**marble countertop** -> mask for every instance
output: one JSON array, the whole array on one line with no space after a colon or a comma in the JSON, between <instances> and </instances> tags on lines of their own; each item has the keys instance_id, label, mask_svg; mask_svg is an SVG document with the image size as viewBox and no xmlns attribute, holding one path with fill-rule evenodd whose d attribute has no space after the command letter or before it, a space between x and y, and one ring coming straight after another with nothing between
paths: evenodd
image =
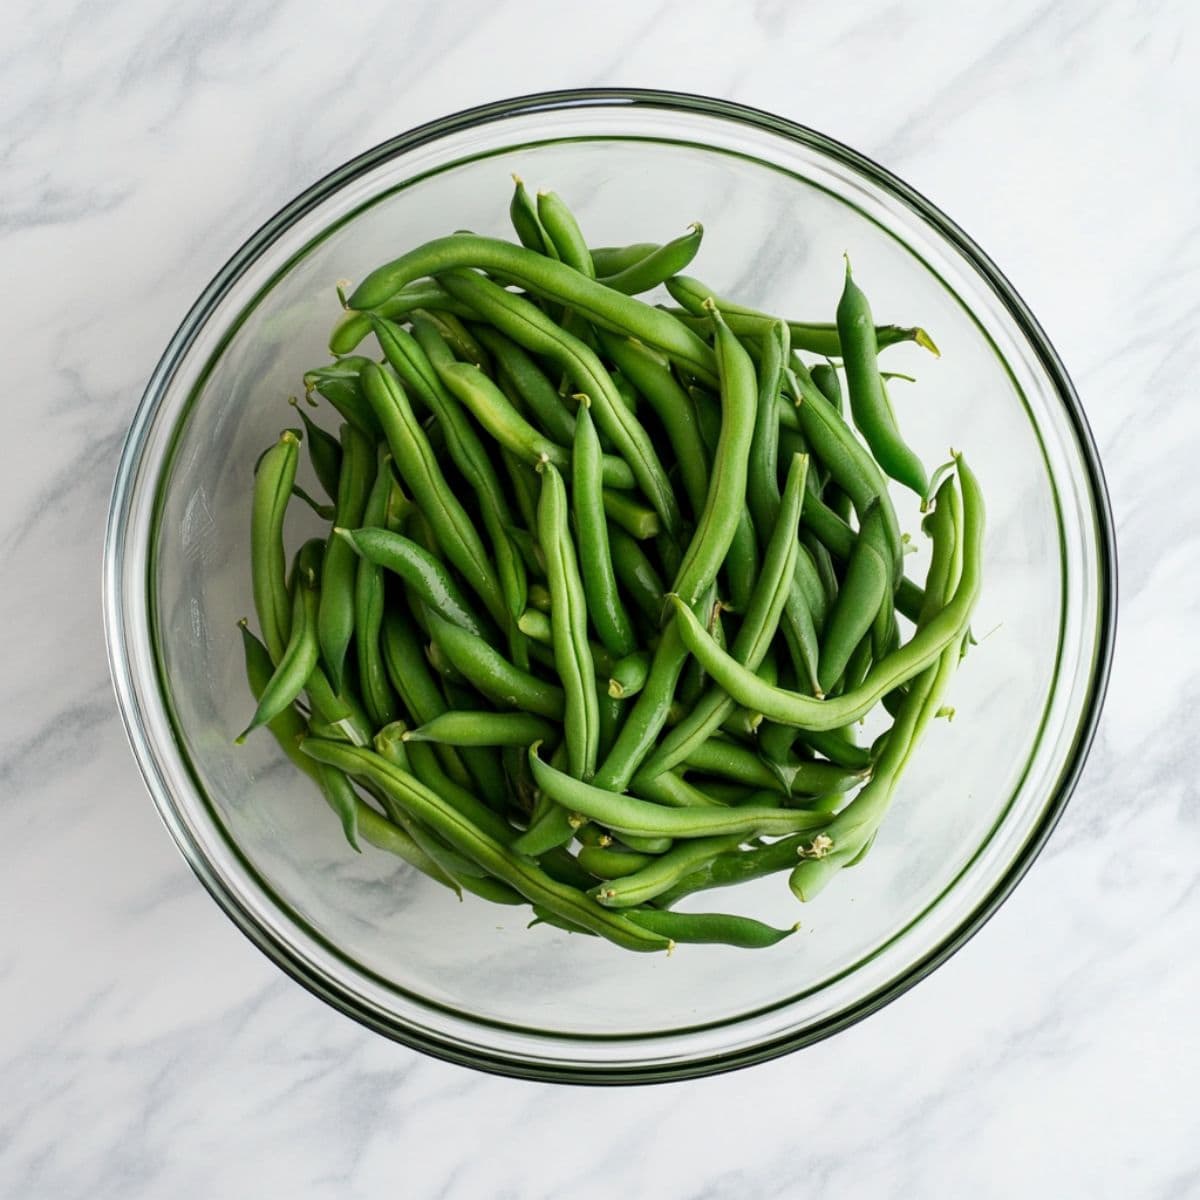
<instances>
[{"instance_id":1,"label":"marble countertop","mask_svg":"<svg viewBox=\"0 0 1200 1200\"><path fill-rule=\"evenodd\" d=\"M1195 382L1200 353L1200 10L1186 0L866 4L669 2L316 4L301 0L104 4L19 0L6 9L0 104L0 322L5 344L0 530L4 566L0 743L0 1195L30 1197L548 1197L1179 1197L1200 1195L1195 1087L1200 1068L1200 810L1189 750L1200 709L1200 421ZM234 929L194 879L157 819L122 734L106 670L99 597L101 540L108 495L124 431L155 361L194 296L243 239L296 191L350 156L400 130L470 104L538 89L622 83L701 91L780 112L852 144L909 180L967 229L1004 269L1041 319L1075 377L1107 466L1121 545L1121 633L1105 717L1082 784L1047 850L997 917L933 977L863 1024L795 1056L714 1080L613 1092L496 1079L418 1056L359 1028L286 979Z\"/></svg>"}]
</instances>

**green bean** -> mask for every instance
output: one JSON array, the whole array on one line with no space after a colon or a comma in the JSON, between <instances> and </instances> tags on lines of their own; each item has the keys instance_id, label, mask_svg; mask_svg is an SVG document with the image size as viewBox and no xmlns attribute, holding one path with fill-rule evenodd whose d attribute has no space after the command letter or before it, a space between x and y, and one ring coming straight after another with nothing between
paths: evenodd
<instances>
[{"instance_id":1,"label":"green bean","mask_svg":"<svg viewBox=\"0 0 1200 1200\"><path fill-rule=\"evenodd\" d=\"M878 369L876 336L870 309L866 296L853 280L849 260L847 256L844 288L837 312L838 332L843 351L851 411L856 425L862 433L875 459L887 474L912 490L923 499L928 492L928 478L920 459L901 437Z\"/></svg>"},{"instance_id":2,"label":"green bean","mask_svg":"<svg viewBox=\"0 0 1200 1200\"><path fill-rule=\"evenodd\" d=\"M499 583L513 620L525 606L526 578L508 532L511 521L511 513L491 460L470 423L441 382L436 370L417 338L390 322L375 320L374 325L376 336L389 362L409 389L437 419L444 434L449 455L478 498L480 514L493 549ZM416 318L418 328L428 328L422 318Z\"/></svg>"},{"instance_id":3,"label":"green bean","mask_svg":"<svg viewBox=\"0 0 1200 1200\"><path fill-rule=\"evenodd\" d=\"M513 887L532 902L540 904L569 921L604 936L625 948L639 950L670 949L671 939L644 930L618 914L609 911L567 885L559 884L532 864L524 860L461 815L413 777L372 752L318 739L306 739L301 748L314 757L352 774L368 778L389 793L414 816L445 839L454 848L487 869L490 874Z\"/></svg>"},{"instance_id":4,"label":"green bean","mask_svg":"<svg viewBox=\"0 0 1200 1200\"><path fill-rule=\"evenodd\" d=\"M511 844L516 853L536 859L552 849L564 847L573 839L578 824L582 823L582 818L577 818L543 794L539 794L538 801L528 828Z\"/></svg>"},{"instance_id":5,"label":"green bean","mask_svg":"<svg viewBox=\"0 0 1200 1200\"><path fill-rule=\"evenodd\" d=\"M979 588L982 555L983 501L973 474L958 455L958 471L963 497L963 535L964 545L962 578L952 598L923 626L919 627L910 641L876 664L861 687L831 700L818 700L765 684L717 646L685 603L672 596L677 628L688 649L701 660L717 682L738 702L762 712L770 719L810 729L829 730L862 718L885 694L929 668L951 644L957 644L964 631Z\"/></svg>"},{"instance_id":6,"label":"green bean","mask_svg":"<svg viewBox=\"0 0 1200 1200\"><path fill-rule=\"evenodd\" d=\"M628 832L620 833L621 844L636 852L643 853L650 856L660 855L670 850L674 843L673 838L663 835L640 835Z\"/></svg>"},{"instance_id":7,"label":"green bean","mask_svg":"<svg viewBox=\"0 0 1200 1200\"><path fill-rule=\"evenodd\" d=\"M575 418L565 404L557 389L530 355L520 346L491 327L481 325L475 328L477 338L489 351L520 397L552 442L561 446L570 445L574 436Z\"/></svg>"},{"instance_id":8,"label":"green bean","mask_svg":"<svg viewBox=\"0 0 1200 1200\"><path fill-rule=\"evenodd\" d=\"M593 264L600 282L612 289L628 295L633 295L652 290L686 268L697 255L703 236L703 226L697 222L690 225L685 234L662 245L655 245L642 256L607 274L601 274L599 264Z\"/></svg>"},{"instance_id":9,"label":"green bean","mask_svg":"<svg viewBox=\"0 0 1200 1200\"><path fill-rule=\"evenodd\" d=\"M564 694L562 688L544 681L515 667L482 638L447 620L430 608L427 612L433 640L453 665L475 688L494 702L554 720L561 720L564 712Z\"/></svg>"},{"instance_id":10,"label":"green bean","mask_svg":"<svg viewBox=\"0 0 1200 1200\"><path fill-rule=\"evenodd\" d=\"M592 247L590 251L598 278L603 278L623 271L641 261L661 248L661 243L653 242L642 242L622 246Z\"/></svg>"},{"instance_id":11,"label":"green bean","mask_svg":"<svg viewBox=\"0 0 1200 1200\"><path fill-rule=\"evenodd\" d=\"M597 425L628 463L638 484L661 517L665 529L674 535L680 524L678 508L668 478L645 430L623 403L602 363L585 343L560 328L533 304L472 273L451 271L442 279L447 288L479 308L483 316L526 349L548 356L570 375L578 389L589 396ZM599 287L567 266L540 259L540 263L566 272L581 285ZM626 305L638 302L620 297ZM603 288L599 288L607 295L616 295Z\"/></svg>"},{"instance_id":12,"label":"green bean","mask_svg":"<svg viewBox=\"0 0 1200 1200\"><path fill-rule=\"evenodd\" d=\"M791 570L796 554L796 528L804 493L808 459L798 455L792 462L772 533L766 548L763 567L751 601L747 606L744 621L731 649L732 656L751 670L757 670L766 656L777 628L783 605L790 590ZM668 735L645 763L642 774L650 778L682 762L694 748L704 743L734 709L736 703L719 689L712 686L688 714Z\"/></svg>"},{"instance_id":13,"label":"green bean","mask_svg":"<svg viewBox=\"0 0 1200 1200\"><path fill-rule=\"evenodd\" d=\"M372 318L384 318L392 320L420 311L436 310L442 313L452 313L460 318L475 319L478 315L473 309L450 296L439 284L432 280L417 280L400 290L385 303L367 313L348 310L343 312L330 335L329 348L333 354L350 357L349 352L355 349L372 330Z\"/></svg>"},{"instance_id":14,"label":"green bean","mask_svg":"<svg viewBox=\"0 0 1200 1200\"><path fill-rule=\"evenodd\" d=\"M728 596L728 607L735 612L744 613L749 604L760 569L756 531L748 509L744 507L739 514L735 532L723 567Z\"/></svg>"},{"instance_id":15,"label":"green bean","mask_svg":"<svg viewBox=\"0 0 1200 1200\"><path fill-rule=\"evenodd\" d=\"M634 537L618 528L610 530L610 545L615 573L619 584L636 608L657 628L663 616L665 585L654 566Z\"/></svg>"},{"instance_id":16,"label":"green bean","mask_svg":"<svg viewBox=\"0 0 1200 1200\"><path fill-rule=\"evenodd\" d=\"M609 696L617 700L627 700L639 693L644 686L649 672L650 660L649 655L644 651L633 651L613 664L607 688Z\"/></svg>"},{"instance_id":17,"label":"green bean","mask_svg":"<svg viewBox=\"0 0 1200 1200\"><path fill-rule=\"evenodd\" d=\"M713 581L733 542L741 515L745 508L749 454L753 436L755 410L757 405L757 382L753 365L748 355L725 325L720 313L715 308L711 310L721 383L722 414L720 436L715 450L706 502L672 588L687 604L694 605Z\"/></svg>"},{"instance_id":18,"label":"green bean","mask_svg":"<svg viewBox=\"0 0 1200 1200\"><path fill-rule=\"evenodd\" d=\"M564 695L563 725L570 770L577 778L588 779L594 774L598 752L599 723L595 672L587 638L587 609L584 586L568 522L569 505L563 478L551 463L542 466L542 486L538 512L538 537L547 561L547 574L551 597L551 628L555 662Z\"/></svg>"},{"instance_id":19,"label":"green bean","mask_svg":"<svg viewBox=\"0 0 1200 1200\"><path fill-rule=\"evenodd\" d=\"M308 731L307 724L294 705L288 705L264 724L290 761L311 777L315 775L314 763L299 751L299 743ZM275 670L266 646L250 632L246 620L241 618L238 623L242 637L247 679L254 701L258 702Z\"/></svg>"},{"instance_id":20,"label":"green bean","mask_svg":"<svg viewBox=\"0 0 1200 1200\"><path fill-rule=\"evenodd\" d=\"M530 748L530 765L539 787L565 808L601 823L619 834L641 837L692 838L723 835L766 836L789 833L815 827L828 821L826 816L797 809L751 808L730 809L719 807L669 808L631 796L609 791L556 770L538 757L536 746Z\"/></svg>"},{"instance_id":21,"label":"green bean","mask_svg":"<svg viewBox=\"0 0 1200 1200\"><path fill-rule=\"evenodd\" d=\"M604 488L602 494L602 504L607 518L635 539L643 541L649 540L659 535L662 529L657 512L652 509L639 504L623 493Z\"/></svg>"},{"instance_id":22,"label":"green bean","mask_svg":"<svg viewBox=\"0 0 1200 1200\"><path fill-rule=\"evenodd\" d=\"M537 208L522 179L513 174L514 191L509 210L511 222L521 244L538 254L553 257L557 256L553 244L547 236L537 212Z\"/></svg>"},{"instance_id":23,"label":"green bean","mask_svg":"<svg viewBox=\"0 0 1200 1200\"><path fill-rule=\"evenodd\" d=\"M674 450L679 467L680 477L693 515L698 517L703 509L708 491L708 459L691 400L670 371L669 365L654 352L636 340L601 331L599 337L606 354L642 394L659 419Z\"/></svg>"},{"instance_id":24,"label":"green bean","mask_svg":"<svg viewBox=\"0 0 1200 1200\"><path fill-rule=\"evenodd\" d=\"M706 790L702 790L672 771L663 771L655 775L648 774L648 768L644 768L632 777L630 789L637 797L672 807L686 808L719 806L720 802Z\"/></svg>"},{"instance_id":25,"label":"green bean","mask_svg":"<svg viewBox=\"0 0 1200 1200\"><path fill-rule=\"evenodd\" d=\"M598 729L598 758L602 758L608 754L616 740L624 717L624 708L622 699L613 697L605 686L599 685L597 691Z\"/></svg>"},{"instance_id":26,"label":"green bean","mask_svg":"<svg viewBox=\"0 0 1200 1200\"><path fill-rule=\"evenodd\" d=\"M325 550L319 608L317 615L317 635L322 660L335 688L341 688L343 667L354 631L354 581L359 567L353 549L331 534ZM367 438L347 422L342 427L342 466L337 488L337 524L353 528L362 523L362 516L376 471L376 448Z\"/></svg>"},{"instance_id":27,"label":"green bean","mask_svg":"<svg viewBox=\"0 0 1200 1200\"><path fill-rule=\"evenodd\" d=\"M548 243L557 253L553 256L590 279L595 279L595 270L587 244L572 212L555 192L539 191L536 198L537 214Z\"/></svg>"},{"instance_id":28,"label":"green bean","mask_svg":"<svg viewBox=\"0 0 1200 1200\"><path fill-rule=\"evenodd\" d=\"M779 425L776 415L776 400L780 393L784 369L790 353L790 334L784 322L773 322L763 337L763 354L759 372L759 389L748 468L747 503L764 552L778 512L781 496L778 478Z\"/></svg>"},{"instance_id":29,"label":"green bean","mask_svg":"<svg viewBox=\"0 0 1200 1200\"><path fill-rule=\"evenodd\" d=\"M710 586L726 556L745 505L746 476L757 390L754 368L747 354L723 323L719 313L713 310L714 333L722 393L722 425L705 506L675 577L674 592L686 605L696 605ZM674 690L686 659L686 650L677 632L678 621L670 623L655 651L647 682L625 721L619 738L596 774L597 786L615 791L623 790L651 749L666 720Z\"/></svg>"},{"instance_id":30,"label":"green bean","mask_svg":"<svg viewBox=\"0 0 1200 1200\"><path fill-rule=\"evenodd\" d=\"M491 358L463 322L453 313L424 309L413 313L413 324L420 323L432 328L449 349L454 358L483 370L491 371Z\"/></svg>"},{"instance_id":31,"label":"green bean","mask_svg":"<svg viewBox=\"0 0 1200 1200\"><path fill-rule=\"evenodd\" d=\"M636 646L633 628L619 595L610 552L607 526L602 496L601 452L599 439L591 419L589 402L581 405L578 413L571 465L572 495L571 509L574 519L580 569L588 614L602 642L610 653L619 659L632 654Z\"/></svg>"},{"instance_id":32,"label":"green bean","mask_svg":"<svg viewBox=\"0 0 1200 1200\"><path fill-rule=\"evenodd\" d=\"M277 662L283 653L290 621L290 605L286 582L286 560L283 541L284 520L295 477L300 442L295 433L289 430L282 433L278 442L264 456L255 475L251 527L251 568L253 597L260 627L271 658Z\"/></svg>"},{"instance_id":33,"label":"green bean","mask_svg":"<svg viewBox=\"0 0 1200 1200\"><path fill-rule=\"evenodd\" d=\"M251 721L235 740L240 745L252 731L269 722L291 707L300 694L317 664L319 653L317 631L317 619L319 595L318 580L312 567L296 572L300 576L295 583L289 637L275 670L263 690Z\"/></svg>"},{"instance_id":34,"label":"green bean","mask_svg":"<svg viewBox=\"0 0 1200 1200\"><path fill-rule=\"evenodd\" d=\"M656 909L634 909L626 914L632 923L671 939L672 943L698 943L721 944L750 949L770 947L792 935L799 925L782 930L768 926L752 918L712 913L681 913Z\"/></svg>"},{"instance_id":35,"label":"green bean","mask_svg":"<svg viewBox=\"0 0 1200 1200\"><path fill-rule=\"evenodd\" d=\"M668 290L686 312L698 317L703 316L703 301L711 296L726 315L732 329L741 337L766 337L768 328L778 319L765 313L736 304L716 296L706 285L691 277L680 275L667 281ZM788 321L791 342L799 349L829 357L841 357L843 353L838 327L834 324ZM874 328L879 349L910 340L938 356L939 350L923 329L888 325Z\"/></svg>"},{"instance_id":36,"label":"green bean","mask_svg":"<svg viewBox=\"0 0 1200 1200\"><path fill-rule=\"evenodd\" d=\"M783 785L776 775L752 750L721 738L711 738L692 749L684 763L687 769L715 775L738 781L756 788L783 790Z\"/></svg>"},{"instance_id":37,"label":"green bean","mask_svg":"<svg viewBox=\"0 0 1200 1200\"><path fill-rule=\"evenodd\" d=\"M395 699L388 680L380 645L385 599L384 577L381 566L365 558L357 560L354 601L354 639L359 682L367 712L376 728L386 726L396 718ZM399 493L390 469L390 462L385 457L377 471L363 513L363 522L368 526L385 526L393 496Z\"/></svg>"},{"instance_id":38,"label":"green bean","mask_svg":"<svg viewBox=\"0 0 1200 1200\"><path fill-rule=\"evenodd\" d=\"M415 596L447 620L481 638L487 628L475 613L457 585L438 559L410 538L387 530L366 528L350 530L338 528L333 533L349 545L355 553L399 576Z\"/></svg>"},{"instance_id":39,"label":"green bean","mask_svg":"<svg viewBox=\"0 0 1200 1200\"><path fill-rule=\"evenodd\" d=\"M656 857L621 848L606 848L586 846L580 850L578 858L581 866L598 879L605 880L616 879L626 875L630 875L655 861Z\"/></svg>"},{"instance_id":40,"label":"green bean","mask_svg":"<svg viewBox=\"0 0 1200 1200\"><path fill-rule=\"evenodd\" d=\"M373 441L379 438L382 432L361 389L359 378L361 370L370 360L362 356L348 355L329 365L306 372L303 378L307 396L316 391L327 400L347 422ZM358 340L370 332L370 319L360 314L355 314L365 325Z\"/></svg>"},{"instance_id":41,"label":"green bean","mask_svg":"<svg viewBox=\"0 0 1200 1200\"><path fill-rule=\"evenodd\" d=\"M447 482L438 463L437 456L414 414L400 382L394 375L372 364L362 370L363 388L386 434L395 464L432 529L442 550L483 602L489 612L502 628L507 624L507 607L497 579L482 542L470 518Z\"/></svg>"},{"instance_id":42,"label":"green bean","mask_svg":"<svg viewBox=\"0 0 1200 1200\"><path fill-rule=\"evenodd\" d=\"M376 308L409 282L427 275L438 277L459 268L473 268L498 272L536 295L568 305L601 327L635 336L681 363L707 383L716 381L715 358L703 340L680 325L673 317L589 279L570 267L501 241L473 235L454 235L429 242L371 273L355 290L349 300L350 308L361 310ZM459 294L468 304L474 302Z\"/></svg>"},{"instance_id":43,"label":"green bean","mask_svg":"<svg viewBox=\"0 0 1200 1200\"><path fill-rule=\"evenodd\" d=\"M295 397L291 397L288 402L298 412L305 429L310 462L321 486L330 500L336 500L338 493L342 454L342 447L338 440L311 419Z\"/></svg>"},{"instance_id":44,"label":"green bean","mask_svg":"<svg viewBox=\"0 0 1200 1200\"><path fill-rule=\"evenodd\" d=\"M406 730L403 735L403 741L423 741L463 747L496 746L517 746L526 747L535 741L554 742L556 729L547 722L528 713L506 713L460 710L441 714L416 728Z\"/></svg>"},{"instance_id":45,"label":"green bean","mask_svg":"<svg viewBox=\"0 0 1200 1200\"><path fill-rule=\"evenodd\" d=\"M665 909L679 900L698 891L735 885L793 868L797 862L798 852L812 836L805 832L782 838L777 841L719 855L656 897L654 903L656 907Z\"/></svg>"},{"instance_id":46,"label":"green bean","mask_svg":"<svg viewBox=\"0 0 1200 1200\"><path fill-rule=\"evenodd\" d=\"M860 537L848 564L845 576L832 608L821 647L818 680L821 694L829 692L846 669L855 649L874 624L877 614L886 603L891 593L891 574L888 563L867 537Z\"/></svg>"},{"instance_id":47,"label":"green bean","mask_svg":"<svg viewBox=\"0 0 1200 1200\"><path fill-rule=\"evenodd\" d=\"M437 366L442 379L449 389L470 411L491 436L531 467L547 460L563 471L569 467L570 451L544 437L513 408L501 390L485 375L477 369L462 363ZM626 489L634 487L635 481L627 463L611 455L602 455L601 468L606 486Z\"/></svg>"},{"instance_id":48,"label":"green bean","mask_svg":"<svg viewBox=\"0 0 1200 1200\"><path fill-rule=\"evenodd\" d=\"M621 877L604 876L608 881L593 889L592 893L603 906L613 908L627 908L646 903L667 890L693 871L698 869L720 853L734 849L740 844L741 836L736 834L731 836L692 839L647 862L633 872L623 872Z\"/></svg>"},{"instance_id":49,"label":"green bean","mask_svg":"<svg viewBox=\"0 0 1200 1200\"><path fill-rule=\"evenodd\" d=\"M814 454L829 470L834 481L847 492L861 521L872 504L878 504L886 526L897 575L902 571L902 548L896 515L889 498L885 481L875 461L815 385L803 364L793 354L791 366L784 377L795 396L802 431Z\"/></svg>"}]
</instances>

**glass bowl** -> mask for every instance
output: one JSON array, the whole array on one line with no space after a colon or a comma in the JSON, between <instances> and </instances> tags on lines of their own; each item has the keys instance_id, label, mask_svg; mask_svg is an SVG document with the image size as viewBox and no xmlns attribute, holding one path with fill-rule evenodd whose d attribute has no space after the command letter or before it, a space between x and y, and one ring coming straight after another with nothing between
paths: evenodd
<instances>
[{"instance_id":1,"label":"glass bowl","mask_svg":"<svg viewBox=\"0 0 1200 1200\"><path fill-rule=\"evenodd\" d=\"M855 1022L921 979L976 931L1025 871L1063 810L1088 748L1102 699L1114 629L1114 545L1101 468L1075 392L1045 335L997 269L949 220L902 182L846 147L780 118L718 101L663 92L548 93L478 108L420 128L369 151L309 188L255 234L206 288L164 352L128 434L114 490L105 559L106 627L114 682L131 743L161 815L193 870L237 925L285 971L328 1002L386 1036L448 1059L514 1075L595 1083L675 1078L731 1069L794 1049ZM953 445L968 454L989 499L985 589L972 626L980 638L953 683L954 721L936 721L904 781L871 856L800 907L781 876L720 893L719 906L802 929L771 951L685 946L671 956L639 955L546 927L527 929L528 911L462 901L382 852L351 853L326 807L265 735L232 744L250 709L235 621L249 611L248 516L252 463L293 416L284 404L307 367L327 360L326 336L339 311L334 287L419 242L461 228L507 237L511 172L564 194L594 244L667 239L698 219L707 231L695 272L722 294L802 319L830 319L848 250L880 322L922 323L941 346L940 360L909 344L888 350L887 367L919 374L918 388L893 387L906 436L932 465ZM898 495L903 526L916 531L916 507Z\"/></svg>"}]
</instances>

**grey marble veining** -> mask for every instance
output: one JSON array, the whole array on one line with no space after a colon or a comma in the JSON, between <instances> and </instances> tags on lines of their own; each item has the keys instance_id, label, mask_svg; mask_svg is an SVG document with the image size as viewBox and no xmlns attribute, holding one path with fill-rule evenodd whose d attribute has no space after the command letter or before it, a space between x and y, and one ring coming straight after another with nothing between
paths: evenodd
<instances>
[{"instance_id":1,"label":"grey marble veining","mask_svg":"<svg viewBox=\"0 0 1200 1200\"><path fill-rule=\"evenodd\" d=\"M5 566L0 695L0 1195L18 1197L414 1196L423 1198L676 1197L1183 1197L1200 1195L1194 1092L1200 1065L1200 824L1192 734L1200 717L1200 423L1194 371L1200 356L1200 14L1187 0L1078 5L1021 0L975 4L608 3L314 4L302 0L126 5L19 1L7 7L0 53L0 322L6 344L0 470L0 546ZM238 935L192 877L160 825L126 746L108 684L98 603L104 513L121 437L153 364L195 294L247 235L310 180L393 132L474 103L539 88L631 83L724 95L798 119L872 154L930 196L989 250L1033 307L1075 376L1105 460L1121 539L1122 629L1105 719L1081 787L1042 859L987 928L930 979L864 1024L798 1055L720 1079L615 1093L497 1080L417 1056L361 1030L288 981Z\"/></svg>"}]
</instances>

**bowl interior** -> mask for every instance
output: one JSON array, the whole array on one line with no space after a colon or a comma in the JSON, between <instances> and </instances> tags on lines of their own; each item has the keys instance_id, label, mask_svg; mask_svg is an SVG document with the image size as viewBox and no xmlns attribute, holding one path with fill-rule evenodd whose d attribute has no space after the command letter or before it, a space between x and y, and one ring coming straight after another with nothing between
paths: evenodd
<instances>
[{"instance_id":1,"label":"bowl interior","mask_svg":"<svg viewBox=\"0 0 1200 1200\"><path fill-rule=\"evenodd\" d=\"M149 750L170 794L169 820L208 880L288 968L380 1027L500 1060L593 1066L716 1058L830 1023L915 970L977 913L1038 832L1073 755L1095 681L1102 634L1103 567L1094 498L1077 430L1037 349L989 279L924 216L858 167L816 146L701 114L575 111L508 118L409 148L348 179L277 233L207 307L162 383L143 441L122 569L147 582L141 623L136 592L124 614ZM670 238L698 219L707 233L693 272L726 296L801 319L831 320L847 251L879 321L925 325L942 349L940 360L910 344L886 350L886 368L918 377L890 388L905 434L931 467L961 448L979 475L989 504L985 590L972 626L978 639L952 685L953 720L937 720L905 778L872 854L807 906L797 904L783 876L693 899L687 906L742 912L802 930L769 952L688 946L670 957L630 955L605 943L527 924L529 912L456 898L379 850L353 855L317 794L291 769L264 732L239 749L232 740L250 712L235 621L251 612L248 553L250 479L256 456L295 420L285 400L302 391L302 370L327 361L326 338L339 309L333 288L422 241L460 228L507 237L510 172L565 196L594 245ZM914 498L897 489L894 497L914 547L908 572L921 579L929 556ZM295 504L288 535L297 543L316 528Z\"/></svg>"}]
</instances>

